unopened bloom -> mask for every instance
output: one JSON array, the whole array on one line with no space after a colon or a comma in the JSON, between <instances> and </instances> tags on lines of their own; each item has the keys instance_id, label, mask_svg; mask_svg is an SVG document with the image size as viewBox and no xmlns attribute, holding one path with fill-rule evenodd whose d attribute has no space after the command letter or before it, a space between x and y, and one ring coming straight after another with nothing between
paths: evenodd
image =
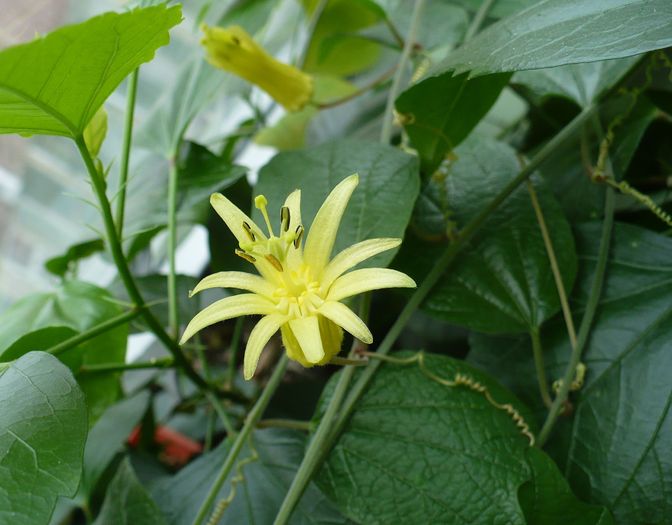
<instances>
[{"instance_id":1,"label":"unopened bloom","mask_svg":"<svg viewBox=\"0 0 672 525\"><path fill-rule=\"evenodd\" d=\"M264 90L275 100L289 111L297 111L301 109L310 101L313 91L313 81L312 77L293 66L280 62L270 55L240 26L231 26L226 28L212 27L202 24L204 35L201 43L205 48L207 53L206 58L209 63L218 68L223 69L243 78Z\"/></svg>"},{"instance_id":2,"label":"unopened bloom","mask_svg":"<svg viewBox=\"0 0 672 525\"><path fill-rule=\"evenodd\" d=\"M217 287L241 289L250 292L221 299L198 313L187 326L181 340L181 345L202 328L224 320L245 315L263 315L249 336L244 356L244 377L249 380L254 374L261 352L270 338L280 329L288 357L307 367L328 363L340 350L344 329L366 344L372 343L372 335L365 323L347 306L340 302L349 297L375 289L399 287L415 287L414 281L405 274L391 269L369 268L348 271L361 262L400 244L401 239L387 238L366 240L351 246L330 259L340 221L351 195L358 183L358 175L351 175L336 186L319 209L303 246L304 230L301 220L300 202L301 194L299 189L289 195L281 209L279 235L275 235L266 209L267 201L261 194L255 200L256 207L261 211L268 229L268 236L245 214L225 197L217 192L211 196L211 204L238 240L240 248L235 252L255 266L260 275L232 271L216 273L205 278L192 290L192 295L203 290Z\"/></svg>"}]
</instances>

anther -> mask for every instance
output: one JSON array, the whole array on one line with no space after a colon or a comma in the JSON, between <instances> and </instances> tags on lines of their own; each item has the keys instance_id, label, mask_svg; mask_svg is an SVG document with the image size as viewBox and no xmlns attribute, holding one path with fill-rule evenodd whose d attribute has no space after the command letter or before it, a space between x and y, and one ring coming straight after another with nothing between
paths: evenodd
<instances>
[{"instance_id":1,"label":"anther","mask_svg":"<svg viewBox=\"0 0 672 525\"><path fill-rule=\"evenodd\" d=\"M257 261L254 257L239 249L235 249L235 254L242 258L251 263L255 263Z\"/></svg>"},{"instance_id":2,"label":"anther","mask_svg":"<svg viewBox=\"0 0 672 525\"><path fill-rule=\"evenodd\" d=\"M280 213L281 225L281 229L286 232L288 231L290 223L290 211L288 207L282 207Z\"/></svg>"},{"instance_id":3,"label":"anther","mask_svg":"<svg viewBox=\"0 0 672 525\"><path fill-rule=\"evenodd\" d=\"M267 254L265 257L274 267L274 268L280 272L284 271L283 270L282 264L280 262L276 257L271 254Z\"/></svg>"},{"instance_id":4,"label":"anther","mask_svg":"<svg viewBox=\"0 0 672 525\"><path fill-rule=\"evenodd\" d=\"M253 243L256 239L250 225L245 220L243 223L243 228L250 239Z\"/></svg>"},{"instance_id":5,"label":"anther","mask_svg":"<svg viewBox=\"0 0 672 525\"><path fill-rule=\"evenodd\" d=\"M302 236L304 231L304 229L302 225L298 225L295 231L296 236L293 242L296 249L298 249L300 245Z\"/></svg>"}]
</instances>

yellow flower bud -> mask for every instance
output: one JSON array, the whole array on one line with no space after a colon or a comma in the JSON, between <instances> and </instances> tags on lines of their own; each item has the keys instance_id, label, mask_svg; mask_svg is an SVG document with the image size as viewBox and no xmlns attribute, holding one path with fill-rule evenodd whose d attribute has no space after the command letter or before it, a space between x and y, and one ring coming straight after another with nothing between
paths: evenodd
<instances>
[{"instance_id":1,"label":"yellow flower bud","mask_svg":"<svg viewBox=\"0 0 672 525\"><path fill-rule=\"evenodd\" d=\"M212 27L203 24L204 36L201 43L205 48L207 53L206 58L209 63L216 67L230 72L256 85L265 91L275 100L289 111L297 111L301 109L310 101L313 91L313 81L312 77L293 66L280 62L270 55L259 45L252 38L241 26L231 26L226 28Z\"/></svg>"}]
</instances>

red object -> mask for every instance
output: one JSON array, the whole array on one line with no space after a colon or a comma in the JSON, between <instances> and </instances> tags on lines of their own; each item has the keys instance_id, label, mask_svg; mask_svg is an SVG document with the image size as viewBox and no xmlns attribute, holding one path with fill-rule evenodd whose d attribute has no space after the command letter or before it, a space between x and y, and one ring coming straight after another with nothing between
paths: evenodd
<instances>
[{"instance_id":1,"label":"red object","mask_svg":"<svg viewBox=\"0 0 672 525\"><path fill-rule=\"evenodd\" d=\"M181 466L187 463L193 456L202 452L202 445L182 434L165 426L158 426L155 431L154 438L154 442L162 447L161 459L172 466ZM127 440L129 446L136 447L139 443L142 429L138 426L133 429Z\"/></svg>"}]
</instances>

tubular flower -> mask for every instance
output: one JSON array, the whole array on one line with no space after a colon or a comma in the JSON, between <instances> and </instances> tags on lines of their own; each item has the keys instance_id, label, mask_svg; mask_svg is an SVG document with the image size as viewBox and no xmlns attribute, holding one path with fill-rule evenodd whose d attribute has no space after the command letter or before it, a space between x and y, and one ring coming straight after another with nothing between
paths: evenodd
<instances>
[{"instance_id":1,"label":"tubular flower","mask_svg":"<svg viewBox=\"0 0 672 525\"><path fill-rule=\"evenodd\" d=\"M230 72L256 85L265 91L275 100L289 111L297 111L301 109L310 101L313 91L313 78L295 67L278 61L257 44L247 32L239 26L231 26L226 28L212 27L203 24L201 27L204 33L201 43L206 49L206 58L209 63L216 67Z\"/></svg>"},{"instance_id":2,"label":"tubular flower","mask_svg":"<svg viewBox=\"0 0 672 525\"><path fill-rule=\"evenodd\" d=\"M330 260L338 228L349 199L358 183L358 175L351 175L336 186L319 209L303 246L304 228L301 222L300 189L290 193L281 209L279 235L275 235L267 211L267 200L261 195L255 198L255 206L261 211L268 229L268 236L245 214L225 197L217 192L211 196L211 204L238 240L237 254L255 266L260 275L232 271L216 273L205 278L191 291L192 295L206 289L218 287L240 289L249 292L224 298L207 307L196 315L187 326L180 342L184 343L200 330L217 322L244 315L263 315L249 336L244 356L244 377L249 380L254 374L261 352L271 337L280 329L288 356L306 367L328 363L340 350L344 329L366 344L372 343L372 335L365 323L347 306L340 302L349 297L375 289L399 287L415 287L415 282L405 274L391 269L371 268L348 271L361 262L375 255L398 246L402 240L391 238L365 240L349 247Z\"/></svg>"}]
</instances>

